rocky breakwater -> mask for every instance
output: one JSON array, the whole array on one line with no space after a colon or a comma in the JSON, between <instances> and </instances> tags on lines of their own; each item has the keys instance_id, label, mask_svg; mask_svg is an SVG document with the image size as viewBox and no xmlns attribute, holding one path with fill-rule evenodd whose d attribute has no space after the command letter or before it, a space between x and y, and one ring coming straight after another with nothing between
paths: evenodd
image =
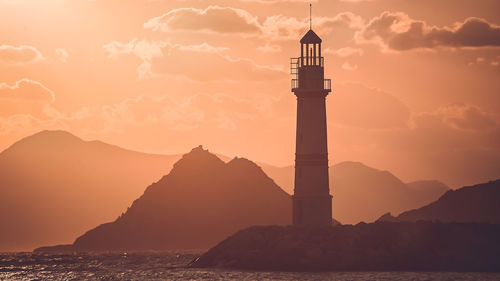
<instances>
[{"instance_id":1,"label":"rocky breakwater","mask_svg":"<svg viewBox=\"0 0 500 281\"><path fill-rule=\"evenodd\" d=\"M500 225L469 223L411 222L378 222L370 224L346 225L321 228L305 228L289 226L255 226L240 231L220 243L192 263L191 267L212 267L255 270L303 271L500 271Z\"/></svg>"}]
</instances>

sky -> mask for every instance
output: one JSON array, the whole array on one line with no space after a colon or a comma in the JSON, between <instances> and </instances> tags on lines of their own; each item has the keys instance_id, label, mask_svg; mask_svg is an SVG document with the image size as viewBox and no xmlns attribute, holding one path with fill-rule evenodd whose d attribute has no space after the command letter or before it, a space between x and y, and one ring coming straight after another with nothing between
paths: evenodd
<instances>
[{"instance_id":1,"label":"sky","mask_svg":"<svg viewBox=\"0 0 500 281\"><path fill-rule=\"evenodd\" d=\"M138 151L167 154L184 153L201 144L211 151L281 166L294 164L296 99L290 89L289 61L300 54L299 40L309 27L309 1L295 0L44 0L0 0L0 151L21 138L46 129L66 130L86 140L96 139ZM332 78L332 93L327 97L328 139L330 165L344 161L356 161L391 172L405 181L438 179L454 188L500 178L500 2L496 0L313 0L313 29L322 38L326 78Z\"/></svg>"}]
</instances>

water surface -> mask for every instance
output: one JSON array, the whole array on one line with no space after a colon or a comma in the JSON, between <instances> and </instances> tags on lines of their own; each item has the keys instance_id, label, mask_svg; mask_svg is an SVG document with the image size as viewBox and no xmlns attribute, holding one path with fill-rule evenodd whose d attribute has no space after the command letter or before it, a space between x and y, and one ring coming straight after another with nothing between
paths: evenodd
<instances>
[{"instance_id":1,"label":"water surface","mask_svg":"<svg viewBox=\"0 0 500 281\"><path fill-rule=\"evenodd\" d=\"M200 255L200 252L170 252L166 253L146 253L72 254L64 255L23 253L7 254L0 254L0 280L335 280L342 281L373 280L405 280L426 281L435 280L439 281L482 280L500 280L500 273L468 273L446 272L328 272L312 273L280 272L264 272L210 269L194 269L185 267L189 262Z\"/></svg>"}]
</instances>

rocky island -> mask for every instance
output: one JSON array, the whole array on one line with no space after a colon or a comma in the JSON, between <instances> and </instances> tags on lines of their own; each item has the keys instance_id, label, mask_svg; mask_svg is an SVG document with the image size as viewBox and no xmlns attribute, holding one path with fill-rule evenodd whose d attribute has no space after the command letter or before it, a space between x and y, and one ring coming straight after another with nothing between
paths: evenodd
<instances>
[{"instance_id":1,"label":"rocky island","mask_svg":"<svg viewBox=\"0 0 500 281\"><path fill-rule=\"evenodd\" d=\"M215 267L258 270L303 271L491 271L500 272L500 212L496 211L500 197L500 180L497 180L448 192L435 202L416 210L407 212L396 218L386 215L376 223L366 224L329 226L312 228L292 226L283 226L253 227L240 231L217 245L190 265L196 267Z\"/></svg>"},{"instance_id":2,"label":"rocky island","mask_svg":"<svg viewBox=\"0 0 500 281\"><path fill-rule=\"evenodd\" d=\"M287 226L256 226L240 231L217 245L192 263L191 267L212 267L251 270L292 271L483 271L500 271L500 239L500 225L490 224L426 222L378 222L373 224L341 225L332 227L314 228Z\"/></svg>"}]
</instances>

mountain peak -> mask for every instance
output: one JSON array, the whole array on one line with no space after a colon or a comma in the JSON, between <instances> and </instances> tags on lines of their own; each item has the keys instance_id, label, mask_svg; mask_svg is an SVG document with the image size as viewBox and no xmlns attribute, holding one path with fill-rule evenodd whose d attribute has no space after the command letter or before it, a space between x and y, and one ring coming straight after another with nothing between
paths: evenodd
<instances>
[{"instance_id":1,"label":"mountain peak","mask_svg":"<svg viewBox=\"0 0 500 281\"><path fill-rule=\"evenodd\" d=\"M42 147L46 149L55 148L59 147L74 144L81 143L84 141L76 136L66 131L60 130L45 130L26 137L21 139L13 144L2 153L6 153L19 150L20 149L38 149Z\"/></svg>"},{"instance_id":2,"label":"mountain peak","mask_svg":"<svg viewBox=\"0 0 500 281\"><path fill-rule=\"evenodd\" d=\"M240 166L254 167L258 167L259 169L259 166L254 162L245 158L235 156L232 160L228 162L228 164Z\"/></svg>"},{"instance_id":3,"label":"mountain peak","mask_svg":"<svg viewBox=\"0 0 500 281\"><path fill-rule=\"evenodd\" d=\"M172 171L177 170L190 170L195 169L199 170L208 169L210 170L217 167L223 166L225 163L219 158L214 154L209 152L208 149L204 149L202 145L199 145L191 150L189 153L183 155L179 161L175 163Z\"/></svg>"},{"instance_id":4,"label":"mountain peak","mask_svg":"<svg viewBox=\"0 0 500 281\"><path fill-rule=\"evenodd\" d=\"M234 157L232 160L227 163L228 167L234 171L235 173L241 172L245 173L254 172L258 174L265 174L261 167L254 162L245 158L238 157Z\"/></svg>"},{"instance_id":5,"label":"mountain peak","mask_svg":"<svg viewBox=\"0 0 500 281\"><path fill-rule=\"evenodd\" d=\"M101 225L78 238L74 244L75 248L86 250L151 250L207 248L239 229L253 225L261 225L290 224L291 197L283 191L255 164L245 158L236 158L227 163L200 146L194 148L175 164L173 170L159 181L149 186L141 197L134 201L131 207L115 222ZM118 239L108 239L114 236Z\"/></svg>"},{"instance_id":6,"label":"mountain peak","mask_svg":"<svg viewBox=\"0 0 500 281\"><path fill-rule=\"evenodd\" d=\"M208 149L204 150L202 145L200 145L196 147L191 150L191 153L208 152Z\"/></svg>"},{"instance_id":7,"label":"mountain peak","mask_svg":"<svg viewBox=\"0 0 500 281\"><path fill-rule=\"evenodd\" d=\"M183 159L186 158L192 159L197 158L197 159L202 158L208 158L215 159L215 158L220 160L216 155L210 152L209 151L208 149L204 149L202 145L199 145L199 146L192 148L190 152L183 155Z\"/></svg>"},{"instance_id":8,"label":"mountain peak","mask_svg":"<svg viewBox=\"0 0 500 281\"><path fill-rule=\"evenodd\" d=\"M34 142L43 141L47 141L59 143L60 142L79 142L83 141L83 140L69 132L62 130L44 130L24 138L17 142L34 141Z\"/></svg>"},{"instance_id":9,"label":"mountain peak","mask_svg":"<svg viewBox=\"0 0 500 281\"><path fill-rule=\"evenodd\" d=\"M61 130L43 130L39 132L34 134L33 135L28 137L47 137L66 138L79 139L80 141L80 138L71 133L67 131Z\"/></svg>"}]
</instances>

